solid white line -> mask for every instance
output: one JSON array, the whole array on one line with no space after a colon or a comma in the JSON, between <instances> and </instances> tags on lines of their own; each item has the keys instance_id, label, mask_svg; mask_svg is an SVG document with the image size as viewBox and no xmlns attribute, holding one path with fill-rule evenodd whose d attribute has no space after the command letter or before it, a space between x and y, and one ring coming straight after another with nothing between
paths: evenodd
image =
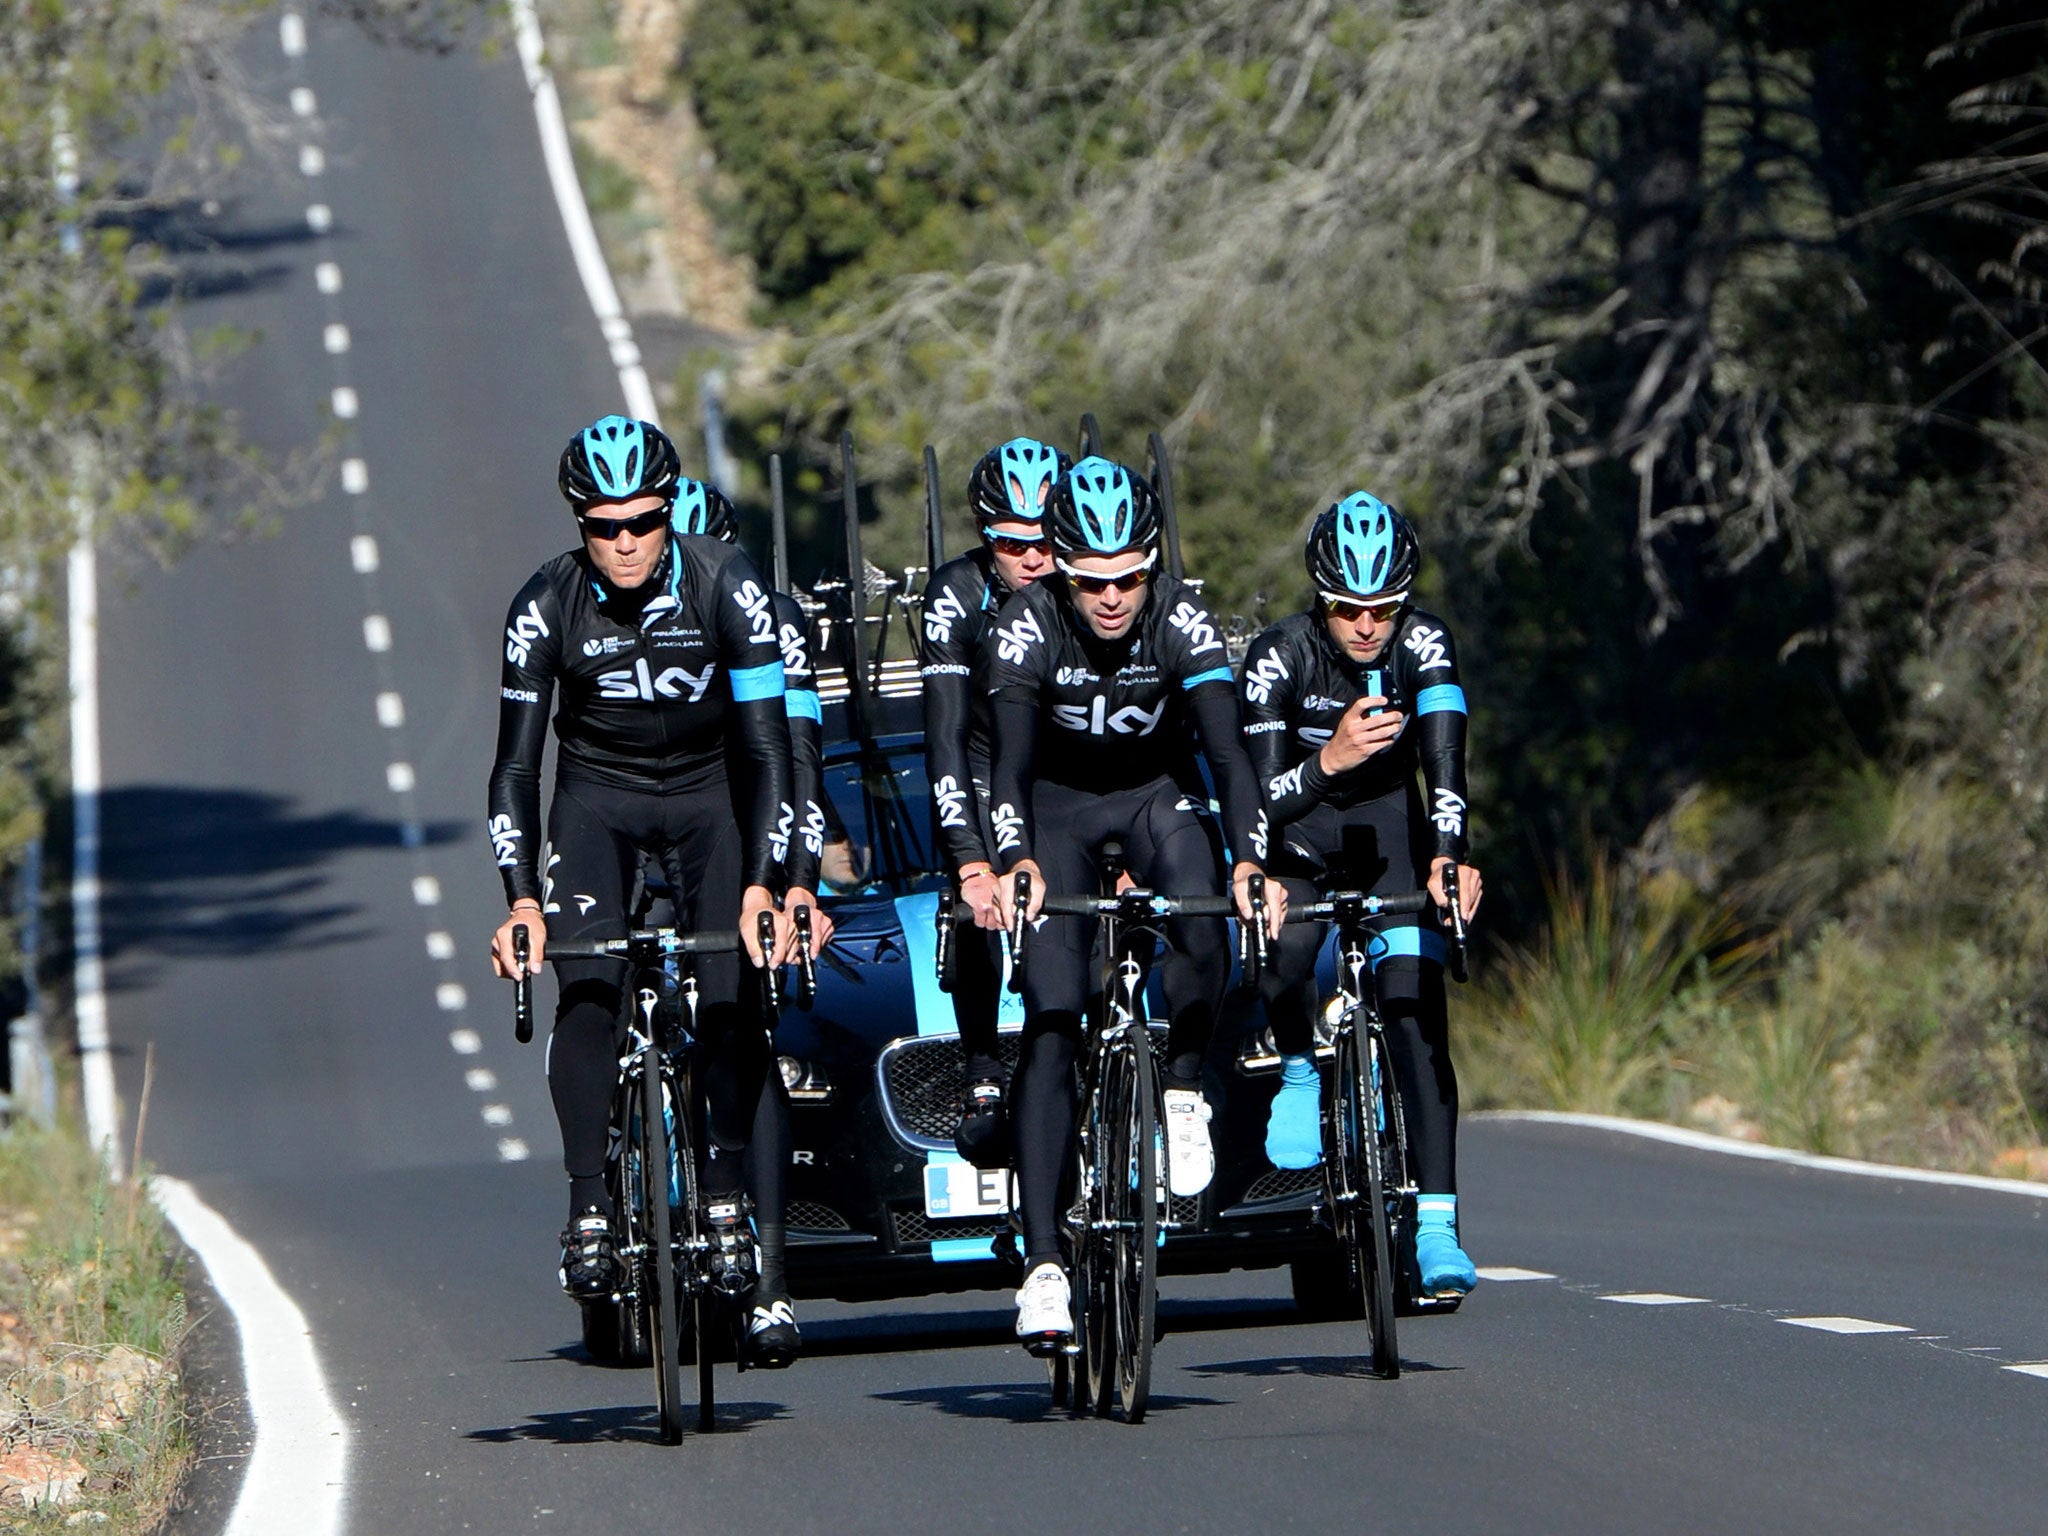
<instances>
[{"instance_id":1,"label":"solid white line","mask_svg":"<svg viewBox=\"0 0 2048 1536\"><path fill-rule=\"evenodd\" d=\"M1603 1295L1598 1298L1603 1301L1631 1305L1651 1307L1708 1304L1708 1298L1652 1292L1648 1293L1620 1293Z\"/></svg>"},{"instance_id":2,"label":"solid white line","mask_svg":"<svg viewBox=\"0 0 2048 1536\"><path fill-rule=\"evenodd\" d=\"M1724 1137L1658 1123L1599 1115L1535 1111L1482 1111L1474 1117L1569 1125L1630 1135L1703 1151L1864 1177L2024 1195L2036 1199L2048 1199L2048 1183L1954 1173L1801 1152Z\"/></svg>"},{"instance_id":3,"label":"solid white line","mask_svg":"<svg viewBox=\"0 0 2048 1536\"><path fill-rule=\"evenodd\" d=\"M532 97L549 179L586 295L607 339L630 414L659 424L654 396L596 234L574 166L574 158L556 87L544 62L545 47L532 0L510 0L518 51Z\"/></svg>"},{"instance_id":4,"label":"solid white line","mask_svg":"<svg viewBox=\"0 0 2048 1536\"><path fill-rule=\"evenodd\" d=\"M1781 1317L1776 1320L1784 1324L1844 1335L1909 1333L1913 1331L1911 1327L1842 1316L1813 1316L1809 1317Z\"/></svg>"},{"instance_id":5,"label":"solid white line","mask_svg":"<svg viewBox=\"0 0 2048 1536\"><path fill-rule=\"evenodd\" d=\"M340 1530L349 1433L328 1391L306 1319L277 1282L258 1252L181 1180L159 1176L150 1181L150 1194L205 1268L211 1284L234 1317L241 1340L243 1369L254 1436L242 1486L223 1536L271 1536L286 1530L297 1536L336 1536Z\"/></svg>"},{"instance_id":6,"label":"solid white line","mask_svg":"<svg viewBox=\"0 0 2048 1536\"><path fill-rule=\"evenodd\" d=\"M1510 1266L1482 1266L1476 1270L1478 1278L1492 1282L1516 1282L1553 1280L1557 1278L1555 1274Z\"/></svg>"},{"instance_id":7,"label":"solid white line","mask_svg":"<svg viewBox=\"0 0 2048 1536\"><path fill-rule=\"evenodd\" d=\"M88 1133L112 1178L121 1177L120 1125L106 1001L99 894L100 817L102 780L97 654L96 552L89 523L81 511L79 533L69 552L67 593L73 817L73 874L71 894L73 929L75 1016L79 1043L81 1082Z\"/></svg>"}]
</instances>

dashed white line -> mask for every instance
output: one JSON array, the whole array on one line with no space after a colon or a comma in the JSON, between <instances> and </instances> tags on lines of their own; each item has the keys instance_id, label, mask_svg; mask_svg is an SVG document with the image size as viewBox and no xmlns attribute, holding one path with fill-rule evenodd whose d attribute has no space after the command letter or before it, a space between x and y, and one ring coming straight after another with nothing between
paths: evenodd
<instances>
[{"instance_id":1,"label":"dashed white line","mask_svg":"<svg viewBox=\"0 0 2048 1536\"><path fill-rule=\"evenodd\" d=\"M1476 1269L1479 1278L1493 1282L1513 1282L1553 1280L1557 1278L1554 1274L1511 1266L1487 1266Z\"/></svg>"},{"instance_id":2,"label":"dashed white line","mask_svg":"<svg viewBox=\"0 0 2048 1536\"><path fill-rule=\"evenodd\" d=\"M309 177L316 177L324 173L325 167L324 153L318 145L307 144L301 147L299 157L299 168L302 175Z\"/></svg>"},{"instance_id":3,"label":"dashed white line","mask_svg":"<svg viewBox=\"0 0 2048 1536\"><path fill-rule=\"evenodd\" d=\"M1782 1317L1777 1319L1779 1323L1843 1335L1889 1334L1913 1332L1909 1326L1885 1323L1844 1316L1811 1316L1807 1317Z\"/></svg>"},{"instance_id":4,"label":"dashed white line","mask_svg":"<svg viewBox=\"0 0 2048 1536\"><path fill-rule=\"evenodd\" d=\"M430 958L439 961L452 960L455 956L455 945L452 936L445 931L437 930L428 933L425 938L425 945Z\"/></svg>"},{"instance_id":5,"label":"dashed white line","mask_svg":"<svg viewBox=\"0 0 2048 1536\"><path fill-rule=\"evenodd\" d=\"M300 86L293 88L289 95L290 106L297 116L309 118L317 112L317 100L314 92L310 87Z\"/></svg>"},{"instance_id":6,"label":"dashed white line","mask_svg":"<svg viewBox=\"0 0 2048 1536\"><path fill-rule=\"evenodd\" d=\"M317 235L324 235L332 229L333 217L330 207L323 203L314 203L307 207L305 215L307 225L310 231Z\"/></svg>"},{"instance_id":7,"label":"dashed white line","mask_svg":"<svg viewBox=\"0 0 2048 1536\"><path fill-rule=\"evenodd\" d=\"M387 785L392 793L405 794L412 792L416 785L416 777L412 766L406 762L400 761L388 764L386 770Z\"/></svg>"},{"instance_id":8,"label":"dashed white line","mask_svg":"<svg viewBox=\"0 0 2048 1536\"><path fill-rule=\"evenodd\" d=\"M405 715L402 695L394 691L379 692L376 698L376 713L380 725L388 729L395 729L404 725Z\"/></svg>"},{"instance_id":9,"label":"dashed white line","mask_svg":"<svg viewBox=\"0 0 2048 1536\"><path fill-rule=\"evenodd\" d=\"M330 261L322 261L315 267L315 279L317 288L322 294L331 295L339 293L343 286L343 271L337 263Z\"/></svg>"},{"instance_id":10,"label":"dashed white line","mask_svg":"<svg viewBox=\"0 0 2048 1536\"><path fill-rule=\"evenodd\" d=\"M341 488L352 496L359 496L370 488L370 467L360 459L342 459L341 464Z\"/></svg>"},{"instance_id":11,"label":"dashed white line","mask_svg":"<svg viewBox=\"0 0 2048 1536\"><path fill-rule=\"evenodd\" d=\"M296 12L285 12L280 19L279 26L281 47L286 56L296 58L303 56L306 50L306 31L303 19Z\"/></svg>"},{"instance_id":12,"label":"dashed white line","mask_svg":"<svg viewBox=\"0 0 2048 1536\"><path fill-rule=\"evenodd\" d=\"M351 340L348 328L339 322L330 322L323 329L322 337L324 349L331 355L346 354L350 350Z\"/></svg>"},{"instance_id":13,"label":"dashed white line","mask_svg":"<svg viewBox=\"0 0 2048 1536\"><path fill-rule=\"evenodd\" d=\"M472 1068L465 1072L465 1085L474 1092L484 1093L495 1091L498 1083L495 1073L486 1068Z\"/></svg>"},{"instance_id":14,"label":"dashed white line","mask_svg":"<svg viewBox=\"0 0 2048 1536\"><path fill-rule=\"evenodd\" d=\"M522 1139L515 1137L501 1138L496 1146L501 1161L514 1162L526 1160L530 1154L527 1145Z\"/></svg>"},{"instance_id":15,"label":"dashed white line","mask_svg":"<svg viewBox=\"0 0 2048 1536\"><path fill-rule=\"evenodd\" d=\"M1652 1307L1707 1304L1710 1299L1667 1293L1650 1292L1646 1293L1619 1293L1603 1295L1598 1298L1603 1301L1631 1305Z\"/></svg>"},{"instance_id":16,"label":"dashed white line","mask_svg":"<svg viewBox=\"0 0 2048 1536\"><path fill-rule=\"evenodd\" d=\"M387 618L381 614L371 614L364 617L363 626L366 647L373 652L381 653L390 651L392 643L391 629Z\"/></svg>"},{"instance_id":17,"label":"dashed white line","mask_svg":"<svg viewBox=\"0 0 2048 1536\"><path fill-rule=\"evenodd\" d=\"M481 1037L475 1030L467 1028L458 1028L450 1032L449 1040L451 1047L460 1055L474 1055L480 1052L482 1047Z\"/></svg>"},{"instance_id":18,"label":"dashed white line","mask_svg":"<svg viewBox=\"0 0 2048 1536\"><path fill-rule=\"evenodd\" d=\"M425 907L438 905L441 899L441 887L437 879L431 875L418 875L411 880L411 891L416 904Z\"/></svg>"},{"instance_id":19,"label":"dashed white line","mask_svg":"<svg viewBox=\"0 0 2048 1536\"><path fill-rule=\"evenodd\" d=\"M351 539L350 548L351 560L354 570L359 574L371 574L379 569L380 562L378 545L374 537L360 533Z\"/></svg>"},{"instance_id":20,"label":"dashed white line","mask_svg":"<svg viewBox=\"0 0 2048 1536\"><path fill-rule=\"evenodd\" d=\"M451 981L438 984L436 988L436 1002L438 1007L444 1011L461 1011L466 1007L467 997L465 987L460 983Z\"/></svg>"},{"instance_id":21,"label":"dashed white line","mask_svg":"<svg viewBox=\"0 0 2048 1536\"><path fill-rule=\"evenodd\" d=\"M497 1102L485 1105L481 1112L482 1117L486 1124L495 1127L502 1127L511 1124L513 1117L512 1110L507 1106Z\"/></svg>"},{"instance_id":22,"label":"dashed white line","mask_svg":"<svg viewBox=\"0 0 2048 1536\"><path fill-rule=\"evenodd\" d=\"M331 406L336 417L345 420L355 419L359 411L359 398L355 389L348 386L336 386L331 392Z\"/></svg>"}]
</instances>

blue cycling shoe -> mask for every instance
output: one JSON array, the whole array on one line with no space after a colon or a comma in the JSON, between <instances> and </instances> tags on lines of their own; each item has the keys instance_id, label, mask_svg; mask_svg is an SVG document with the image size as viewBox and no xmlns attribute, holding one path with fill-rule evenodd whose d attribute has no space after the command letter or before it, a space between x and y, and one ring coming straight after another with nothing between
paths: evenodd
<instances>
[{"instance_id":1,"label":"blue cycling shoe","mask_svg":"<svg viewBox=\"0 0 2048 1536\"><path fill-rule=\"evenodd\" d=\"M1417 1197L1418 1223L1415 1245L1421 1292L1428 1298L1469 1294L1479 1277L1471 1260L1458 1243L1455 1226L1456 1196L1423 1194Z\"/></svg>"},{"instance_id":2,"label":"blue cycling shoe","mask_svg":"<svg viewBox=\"0 0 2048 1536\"><path fill-rule=\"evenodd\" d=\"M1272 1101L1265 1143L1266 1156L1278 1169L1299 1170L1316 1166L1321 1159L1320 1084L1314 1057L1305 1055L1283 1057L1282 1084Z\"/></svg>"}]
</instances>

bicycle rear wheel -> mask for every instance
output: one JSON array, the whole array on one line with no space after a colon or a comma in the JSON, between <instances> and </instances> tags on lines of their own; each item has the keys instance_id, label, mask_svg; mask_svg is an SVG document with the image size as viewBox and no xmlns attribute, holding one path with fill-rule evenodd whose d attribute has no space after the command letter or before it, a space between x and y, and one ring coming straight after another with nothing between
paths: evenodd
<instances>
[{"instance_id":1,"label":"bicycle rear wheel","mask_svg":"<svg viewBox=\"0 0 2048 1536\"><path fill-rule=\"evenodd\" d=\"M1107 1183L1114 1158L1112 1134L1104 1112L1117 1070L1114 1052L1096 1046L1091 1032L1091 1057L1085 1067L1078 1143L1079 1163L1078 1224L1072 1230L1076 1354L1071 1375L1074 1415L1109 1414L1114 1400L1114 1256L1107 1238Z\"/></svg>"},{"instance_id":2,"label":"bicycle rear wheel","mask_svg":"<svg viewBox=\"0 0 2048 1536\"><path fill-rule=\"evenodd\" d=\"M640 1206L645 1243L641 1257L639 1284L648 1324L649 1352L655 1375L660 1437L663 1444L679 1444L683 1431L680 1378L681 1310L674 1242L672 1175L679 1170L671 1155L673 1123L682 1117L669 1114L665 1078L656 1051L650 1047L641 1057L638 1155Z\"/></svg>"},{"instance_id":3,"label":"bicycle rear wheel","mask_svg":"<svg viewBox=\"0 0 2048 1536\"><path fill-rule=\"evenodd\" d=\"M1346 1198L1335 1206L1348 1275L1366 1321L1369 1368L1385 1379L1398 1378L1400 1365L1396 1336L1395 1277L1390 1212L1387 1201L1384 1150L1388 1136L1375 1085L1374 1053L1381 1048L1377 1034L1355 1025L1339 1033L1332 1111L1340 1169L1332 1172L1344 1180ZM1383 1059L1377 1076L1385 1077Z\"/></svg>"},{"instance_id":4,"label":"bicycle rear wheel","mask_svg":"<svg viewBox=\"0 0 2048 1536\"><path fill-rule=\"evenodd\" d=\"M1142 1033L1137 1041L1120 1050L1125 1067L1114 1108L1121 1147L1122 1174L1111 1186L1114 1222L1111 1245L1115 1256L1116 1315L1114 1329L1118 1392L1126 1423L1141 1423L1147 1410L1156 1331L1159 1240L1159 1182L1160 1130L1156 1065Z\"/></svg>"}]
</instances>

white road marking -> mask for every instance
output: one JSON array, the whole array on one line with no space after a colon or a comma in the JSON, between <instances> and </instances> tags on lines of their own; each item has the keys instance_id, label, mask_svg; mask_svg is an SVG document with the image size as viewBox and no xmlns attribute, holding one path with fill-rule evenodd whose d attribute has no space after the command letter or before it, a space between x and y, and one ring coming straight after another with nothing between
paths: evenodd
<instances>
[{"instance_id":1,"label":"white road marking","mask_svg":"<svg viewBox=\"0 0 2048 1536\"><path fill-rule=\"evenodd\" d=\"M316 177L324 173L325 167L324 152L318 145L307 144L301 147L299 155L299 168L302 175L309 177Z\"/></svg>"},{"instance_id":2,"label":"white road marking","mask_svg":"<svg viewBox=\"0 0 2048 1536\"><path fill-rule=\"evenodd\" d=\"M2048 1379L2048 1362L2028 1362L2004 1365L2001 1369L2012 1372L2044 1379Z\"/></svg>"},{"instance_id":3,"label":"white road marking","mask_svg":"<svg viewBox=\"0 0 2048 1536\"><path fill-rule=\"evenodd\" d=\"M1555 1274L1510 1266L1487 1266L1476 1269L1480 1279L1495 1282L1508 1282L1553 1280L1557 1278Z\"/></svg>"},{"instance_id":4,"label":"white road marking","mask_svg":"<svg viewBox=\"0 0 2048 1536\"><path fill-rule=\"evenodd\" d=\"M394 691L383 691L376 696L376 713L380 725L388 729L400 728L404 723L405 715L402 695Z\"/></svg>"},{"instance_id":5,"label":"white road marking","mask_svg":"<svg viewBox=\"0 0 2048 1536\"><path fill-rule=\"evenodd\" d=\"M471 1068L465 1074L465 1085L474 1092L487 1093L495 1090L498 1082L494 1072L486 1068Z\"/></svg>"},{"instance_id":6,"label":"white road marking","mask_svg":"<svg viewBox=\"0 0 2048 1536\"><path fill-rule=\"evenodd\" d=\"M359 413L359 398L355 389L348 386L336 386L331 393L331 404L335 415L342 420L354 419Z\"/></svg>"},{"instance_id":7,"label":"white road marking","mask_svg":"<svg viewBox=\"0 0 2048 1536\"><path fill-rule=\"evenodd\" d=\"M389 622L382 614L370 614L365 617L363 624L366 647L373 652L382 653L391 650L392 638Z\"/></svg>"},{"instance_id":8,"label":"white road marking","mask_svg":"<svg viewBox=\"0 0 2048 1536\"><path fill-rule=\"evenodd\" d=\"M414 770L408 762L399 761L388 764L386 770L387 784L391 792L399 794L410 793L415 787L416 780Z\"/></svg>"},{"instance_id":9,"label":"white road marking","mask_svg":"<svg viewBox=\"0 0 2048 1536\"><path fill-rule=\"evenodd\" d=\"M510 0L518 51L532 97L549 179L587 297L605 332L630 414L658 424L654 392L631 339L631 331L597 237L577 175L559 97L544 60L545 46L532 0Z\"/></svg>"},{"instance_id":10,"label":"white road marking","mask_svg":"<svg viewBox=\"0 0 2048 1536\"><path fill-rule=\"evenodd\" d=\"M457 982L442 982L436 986L436 998L437 1006L444 1011L462 1011L466 1006L467 999L465 986Z\"/></svg>"},{"instance_id":11,"label":"white road marking","mask_svg":"<svg viewBox=\"0 0 2048 1536\"><path fill-rule=\"evenodd\" d=\"M513 1116L511 1108L498 1102L485 1105L481 1112L482 1117L486 1124L495 1127L507 1126L512 1122Z\"/></svg>"},{"instance_id":12,"label":"white road marking","mask_svg":"<svg viewBox=\"0 0 2048 1536\"><path fill-rule=\"evenodd\" d=\"M343 271L337 263L330 261L322 261L315 268L316 285L321 294L331 295L341 292L343 285Z\"/></svg>"},{"instance_id":13,"label":"white road marking","mask_svg":"<svg viewBox=\"0 0 2048 1536\"><path fill-rule=\"evenodd\" d=\"M317 112L317 100L313 90L305 86L297 86L292 89L289 95L290 104L295 114L301 117L310 118Z\"/></svg>"},{"instance_id":14,"label":"white road marking","mask_svg":"<svg viewBox=\"0 0 2048 1536\"><path fill-rule=\"evenodd\" d=\"M378 546L374 537L366 534L358 534L351 539L350 549L353 568L358 574L369 574L378 570L380 563Z\"/></svg>"},{"instance_id":15,"label":"white road marking","mask_svg":"<svg viewBox=\"0 0 2048 1536\"><path fill-rule=\"evenodd\" d=\"M451 1047L460 1055L474 1055L480 1052L482 1047L481 1037L475 1030L467 1028L458 1028L450 1032L449 1040Z\"/></svg>"},{"instance_id":16,"label":"white road marking","mask_svg":"<svg viewBox=\"0 0 2048 1536\"><path fill-rule=\"evenodd\" d=\"M340 355L348 352L351 344L349 329L339 322L330 322L323 329L323 347L329 354Z\"/></svg>"},{"instance_id":17,"label":"white road marking","mask_svg":"<svg viewBox=\"0 0 2048 1536\"><path fill-rule=\"evenodd\" d=\"M298 13L286 11L280 18L279 26L281 47L286 56L296 58L303 56L306 50L306 31L304 21Z\"/></svg>"},{"instance_id":18,"label":"white road marking","mask_svg":"<svg viewBox=\"0 0 2048 1536\"><path fill-rule=\"evenodd\" d=\"M411 891L416 904L424 907L438 905L441 898L441 888L437 879L430 875L418 875L411 880Z\"/></svg>"},{"instance_id":19,"label":"white road marking","mask_svg":"<svg viewBox=\"0 0 2048 1536\"><path fill-rule=\"evenodd\" d=\"M501 1138L497 1144L498 1155L502 1161L513 1162L526 1160L530 1156L528 1146L522 1139L515 1137Z\"/></svg>"},{"instance_id":20,"label":"white road marking","mask_svg":"<svg viewBox=\"0 0 2048 1536\"><path fill-rule=\"evenodd\" d=\"M1911 1327L1842 1316L1812 1316L1808 1317L1781 1317L1776 1320L1784 1324L1844 1335L1911 1333Z\"/></svg>"},{"instance_id":21,"label":"white road marking","mask_svg":"<svg viewBox=\"0 0 2048 1536\"><path fill-rule=\"evenodd\" d=\"M368 474L366 462L360 458L351 458L343 461L341 468L341 481L344 491L352 495L360 495L368 490Z\"/></svg>"},{"instance_id":22,"label":"white road marking","mask_svg":"<svg viewBox=\"0 0 2048 1536\"><path fill-rule=\"evenodd\" d=\"M1602 1301L1639 1306L1667 1306L1707 1304L1710 1299L1706 1298L1665 1293L1650 1292L1646 1293L1619 1293L1603 1295L1598 1298Z\"/></svg>"},{"instance_id":23,"label":"white road marking","mask_svg":"<svg viewBox=\"0 0 2048 1536\"><path fill-rule=\"evenodd\" d=\"M99 852L102 775L98 679L96 550L88 515L80 511L77 535L68 556L68 601L73 867L71 898L73 929L74 1008L80 1055L81 1086L90 1140L99 1151L111 1178L121 1177L120 1125L105 988L100 905Z\"/></svg>"},{"instance_id":24,"label":"white road marking","mask_svg":"<svg viewBox=\"0 0 2048 1536\"><path fill-rule=\"evenodd\" d=\"M455 946L452 935L444 931L437 930L427 933L425 940L426 948L430 958L439 961L452 960L455 956Z\"/></svg>"},{"instance_id":25,"label":"white road marking","mask_svg":"<svg viewBox=\"0 0 2048 1536\"><path fill-rule=\"evenodd\" d=\"M1482 1111L1476 1117L1569 1125L1613 1132L1731 1156L1770 1161L1831 1172L1901 1182L1933 1184L2022 1195L2048 1201L2048 1183L1954 1173L1807 1153L1733 1139L1658 1123L1599 1115L1538 1111Z\"/></svg>"},{"instance_id":26,"label":"white road marking","mask_svg":"<svg viewBox=\"0 0 2048 1536\"><path fill-rule=\"evenodd\" d=\"M338 1536L350 1431L329 1394L305 1315L278 1284L261 1255L183 1181L159 1176L150 1181L150 1193L185 1243L199 1256L212 1285L237 1322L254 1442L224 1536L268 1536L286 1530L306 1536Z\"/></svg>"},{"instance_id":27,"label":"white road marking","mask_svg":"<svg viewBox=\"0 0 2048 1536\"><path fill-rule=\"evenodd\" d=\"M309 230L316 235L324 235L331 230L333 221L331 209L325 203L316 203L308 206L305 216Z\"/></svg>"}]
</instances>

